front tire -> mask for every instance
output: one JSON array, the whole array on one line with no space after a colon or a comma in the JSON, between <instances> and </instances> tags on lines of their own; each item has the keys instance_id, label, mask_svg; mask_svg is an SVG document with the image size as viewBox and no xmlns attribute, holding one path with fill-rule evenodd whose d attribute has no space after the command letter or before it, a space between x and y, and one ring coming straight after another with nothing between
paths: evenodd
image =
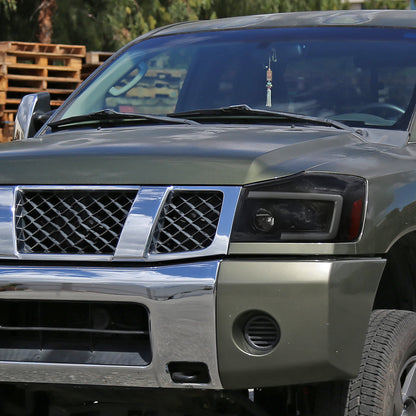
<instances>
[{"instance_id":1,"label":"front tire","mask_svg":"<svg viewBox=\"0 0 416 416\"><path fill-rule=\"evenodd\" d=\"M416 313L412 312L396 310L377 310L372 313L370 321L359 374L356 379L350 381L345 416L416 416Z\"/></svg>"}]
</instances>

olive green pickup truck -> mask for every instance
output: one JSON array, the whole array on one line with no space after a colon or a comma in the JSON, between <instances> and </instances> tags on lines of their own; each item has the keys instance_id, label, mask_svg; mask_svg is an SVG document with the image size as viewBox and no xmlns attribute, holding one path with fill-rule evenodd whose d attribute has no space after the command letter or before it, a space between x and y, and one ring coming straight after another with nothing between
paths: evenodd
<instances>
[{"instance_id":1,"label":"olive green pickup truck","mask_svg":"<svg viewBox=\"0 0 416 416\"><path fill-rule=\"evenodd\" d=\"M0 387L2 415L290 415L357 415L416 416L416 11L345 11L264 15L177 24L151 31L124 47L95 72L55 111L51 111L47 92L25 96L17 112L14 141L0 147ZM107 406L119 406L111 414Z\"/></svg>"}]
</instances>

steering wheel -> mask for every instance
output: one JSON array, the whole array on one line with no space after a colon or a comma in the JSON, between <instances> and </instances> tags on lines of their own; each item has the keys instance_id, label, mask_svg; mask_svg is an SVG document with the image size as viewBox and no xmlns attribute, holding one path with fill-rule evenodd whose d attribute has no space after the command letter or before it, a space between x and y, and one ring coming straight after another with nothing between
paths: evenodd
<instances>
[{"instance_id":1,"label":"steering wheel","mask_svg":"<svg viewBox=\"0 0 416 416\"><path fill-rule=\"evenodd\" d=\"M359 110L360 113L365 113L375 115L382 118L389 120L396 120L402 116L405 112L405 110L398 106L390 103L374 103L366 105Z\"/></svg>"}]
</instances>

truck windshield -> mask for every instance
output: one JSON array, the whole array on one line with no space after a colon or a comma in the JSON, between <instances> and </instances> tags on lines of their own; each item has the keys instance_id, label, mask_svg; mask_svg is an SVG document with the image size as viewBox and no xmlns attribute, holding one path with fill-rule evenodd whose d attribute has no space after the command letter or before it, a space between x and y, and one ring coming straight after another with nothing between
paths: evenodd
<instances>
[{"instance_id":1,"label":"truck windshield","mask_svg":"<svg viewBox=\"0 0 416 416\"><path fill-rule=\"evenodd\" d=\"M62 106L53 121L109 109L123 113L137 113L163 116L171 113L243 105L256 109L287 112L336 120L352 127L361 126L407 130L415 102L416 62L416 31L406 29L349 27L281 28L216 31L154 37L131 45L96 76L82 86L72 100Z\"/></svg>"}]
</instances>

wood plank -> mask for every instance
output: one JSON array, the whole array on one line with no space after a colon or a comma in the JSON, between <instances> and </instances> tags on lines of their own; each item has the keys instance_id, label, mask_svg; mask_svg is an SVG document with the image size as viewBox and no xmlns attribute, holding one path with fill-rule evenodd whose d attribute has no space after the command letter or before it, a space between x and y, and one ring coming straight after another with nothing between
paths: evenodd
<instances>
[{"instance_id":1,"label":"wood plank","mask_svg":"<svg viewBox=\"0 0 416 416\"><path fill-rule=\"evenodd\" d=\"M4 63L6 64L15 63L16 61L16 57L14 56L10 56L5 52L1 52L0 50L0 63Z\"/></svg>"},{"instance_id":2,"label":"wood plank","mask_svg":"<svg viewBox=\"0 0 416 416\"><path fill-rule=\"evenodd\" d=\"M16 51L12 50L6 52L8 56L29 57L27 58L42 56L50 58L60 59L65 58L74 58L83 59L85 55L86 54L78 54L56 53L42 53L30 51Z\"/></svg>"},{"instance_id":3,"label":"wood plank","mask_svg":"<svg viewBox=\"0 0 416 416\"><path fill-rule=\"evenodd\" d=\"M39 92L39 89L35 88L33 88L27 87L29 88L21 87L9 87L7 91L8 92L24 93L25 95ZM70 94L75 90L73 89L66 89L60 88L62 89L56 88L48 88L47 92L48 92L52 94Z\"/></svg>"},{"instance_id":4,"label":"wood plank","mask_svg":"<svg viewBox=\"0 0 416 416\"><path fill-rule=\"evenodd\" d=\"M16 105L20 104L21 100L21 98L7 98L5 103L7 104L5 105L10 104L18 104ZM10 109L6 109L8 110L4 110L7 111L14 111Z\"/></svg>"},{"instance_id":5,"label":"wood plank","mask_svg":"<svg viewBox=\"0 0 416 416\"><path fill-rule=\"evenodd\" d=\"M85 63L87 64L91 64L99 66L100 65L113 55L113 52L101 52L93 51L91 52L87 52L85 58Z\"/></svg>"},{"instance_id":6,"label":"wood plank","mask_svg":"<svg viewBox=\"0 0 416 416\"><path fill-rule=\"evenodd\" d=\"M18 75L12 74L8 74L7 76L7 80L35 81L40 81L61 82L74 83L78 83L81 81L80 78L66 77L58 77L40 76Z\"/></svg>"},{"instance_id":7,"label":"wood plank","mask_svg":"<svg viewBox=\"0 0 416 416\"><path fill-rule=\"evenodd\" d=\"M7 91L8 87L8 83L6 77L2 76L0 76L0 91Z\"/></svg>"},{"instance_id":8,"label":"wood plank","mask_svg":"<svg viewBox=\"0 0 416 416\"><path fill-rule=\"evenodd\" d=\"M4 142L8 142L12 140L14 131L14 121L10 120L6 120L2 122L3 126L3 136L2 141Z\"/></svg>"},{"instance_id":9,"label":"wood plank","mask_svg":"<svg viewBox=\"0 0 416 416\"><path fill-rule=\"evenodd\" d=\"M58 107L64 103L64 100L51 100L51 107Z\"/></svg>"},{"instance_id":10,"label":"wood plank","mask_svg":"<svg viewBox=\"0 0 416 416\"><path fill-rule=\"evenodd\" d=\"M17 110L11 110L7 111L7 109L3 114L2 118L3 122L14 122L14 119L17 112Z\"/></svg>"},{"instance_id":11,"label":"wood plank","mask_svg":"<svg viewBox=\"0 0 416 416\"><path fill-rule=\"evenodd\" d=\"M30 64L20 63L6 64L0 63L1 66L3 67L15 69L31 69L38 70L42 69L58 71L67 72L77 72L79 71L75 68L67 66L56 66L48 65L42 66L44 65Z\"/></svg>"},{"instance_id":12,"label":"wood plank","mask_svg":"<svg viewBox=\"0 0 416 416\"><path fill-rule=\"evenodd\" d=\"M4 109L3 113L17 112L17 108L20 104L21 100L21 98L7 98L4 104ZM51 106L58 106L62 104L65 100L63 99L54 99L52 98L50 102Z\"/></svg>"}]
</instances>

